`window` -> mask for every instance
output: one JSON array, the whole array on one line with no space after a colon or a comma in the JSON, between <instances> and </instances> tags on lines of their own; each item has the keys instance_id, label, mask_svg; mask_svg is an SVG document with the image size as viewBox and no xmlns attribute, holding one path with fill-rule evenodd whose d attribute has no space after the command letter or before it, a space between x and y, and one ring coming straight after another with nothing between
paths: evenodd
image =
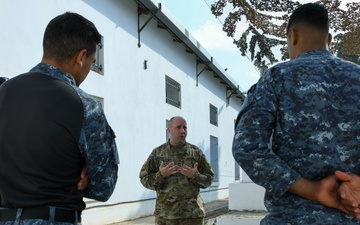
<instances>
[{"instance_id":1,"label":"window","mask_svg":"<svg viewBox=\"0 0 360 225\"><path fill-rule=\"evenodd\" d=\"M98 73L102 75L104 75L104 51L103 40L103 36L101 40L101 41L97 46L95 54L95 62L92 64L91 69L93 71Z\"/></svg>"},{"instance_id":2,"label":"window","mask_svg":"<svg viewBox=\"0 0 360 225\"><path fill-rule=\"evenodd\" d=\"M216 126L218 125L218 109L214 106L210 104L210 123Z\"/></svg>"},{"instance_id":3,"label":"window","mask_svg":"<svg viewBox=\"0 0 360 225\"><path fill-rule=\"evenodd\" d=\"M236 182L238 180L240 180L240 167L236 161L234 161L235 167L235 178Z\"/></svg>"},{"instance_id":4,"label":"window","mask_svg":"<svg viewBox=\"0 0 360 225\"><path fill-rule=\"evenodd\" d=\"M170 137L170 135L167 129L169 126L170 120L166 120L166 130L165 128L166 134L166 140L167 142Z\"/></svg>"},{"instance_id":5,"label":"window","mask_svg":"<svg viewBox=\"0 0 360 225\"><path fill-rule=\"evenodd\" d=\"M212 168L214 172L214 177L213 182L219 182L219 162L218 155L219 157L218 150L218 138L213 136L210 136L210 163Z\"/></svg>"},{"instance_id":6,"label":"window","mask_svg":"<svg viewBox=\"0 0 360 225\"><path fill-rule=\"evenodd\" d=\"M179 83L167 76L166 77L166 103L167 103L179 108L181 107L181 87Z\"/></svg>"}]
</instances>

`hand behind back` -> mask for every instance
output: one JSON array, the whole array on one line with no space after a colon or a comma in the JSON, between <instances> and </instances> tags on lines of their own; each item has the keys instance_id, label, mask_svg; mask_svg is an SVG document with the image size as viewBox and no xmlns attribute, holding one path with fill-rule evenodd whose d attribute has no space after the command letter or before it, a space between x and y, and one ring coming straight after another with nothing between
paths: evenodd
<instances>
[{"instance_id":1,"label":"hand behind back","mask_svg":"<svg viewBox=\"0 0 360 225\"><path fill-rule=\"evenodd\" d=\"M340 195L341 199L341 203L347 211L348 213L349 214L359 219L360 219L360 176L351 173L347 173L340 171L336 171L335 176L342 182L338 190L338 194Z\"/></svg>"}]
</instances>

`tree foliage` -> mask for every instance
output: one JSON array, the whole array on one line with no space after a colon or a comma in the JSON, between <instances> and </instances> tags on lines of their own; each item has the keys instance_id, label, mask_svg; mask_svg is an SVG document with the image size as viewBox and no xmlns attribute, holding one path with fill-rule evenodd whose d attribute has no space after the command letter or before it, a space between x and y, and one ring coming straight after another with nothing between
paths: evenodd
<instances>
[{"instance_id":1,"label":"tree foliage","mask_svg":"<svg viewBox=\"0 0 360 225\"><path fill-rule=\"evenodd\" d=\"M219 18L225 18L221 21L224 29L228 36L234 38L234 42L244 56L248 56L257 68L263 69L277 62L285 60L289 58L287 50L286 37L286 32L287 22L292 12L301 4L290 0L212 0L211 6L211 10L214 15ZM334 53L340 53L339 56L346 56L358 62L360 55L360 1L352 2L346 0L346 9L340 8L341 0L320 0L315 2L325 6L329 10L330 28L333 33L333 43L330 50ZM239 29L239 28L245 24L245 28Z\"/></svg>"}]
</instances>

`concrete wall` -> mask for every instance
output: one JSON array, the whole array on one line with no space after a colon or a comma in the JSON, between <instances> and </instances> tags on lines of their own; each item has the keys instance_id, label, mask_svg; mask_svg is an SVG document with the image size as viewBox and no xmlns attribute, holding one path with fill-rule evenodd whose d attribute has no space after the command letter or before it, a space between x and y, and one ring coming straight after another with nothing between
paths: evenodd
<instances>
[{"instance_id":1,"label":"concrete wall","mask_svg":"<svg viewBox=\"0 0 360 225\"><path fill-rule=\"evenodd\" d=\"M121 163L119 167L118 182L113 196L105 203L87 200L87 209L83 212L85 224L99 224L96 218L106 219L113 222L134 218L153 213L155 192L145 189L139 182L139 171L152 149L166 141L166 120L175 115L180 115L186 118L188 123L188 142L198 145L204 152L210 158L210 134L219 138L219 183L204 190L202 194L204 202L228 197L228 184L234 182L234 161L231 151L234 121L241 104L240 98L231 98L230 105L226 105L226 87L209 71L205 71L199 78L199 85L196 87L196 56L186 52L183 45L175 42L170 34L165 30L157 28L157 23L152 20L141 33L141 48L138 47L137 28L137 4L130 0L109 0L105 1L91 0L35 0L29 1L13 0L3 2L0 24L2 31L0 37L2 54L0 54L0 74L12 77L27 71L40 62L42 55L42 36L47 23L54 17L67 11L76 12L93 21L104 38L104 76L91 71L81 88L90 94L104 99L104 109L108 120L115 132ZM180 83L182 90L182 108L177 108L165 103L165 79L166 75ZM209 103L218 108L218 126L210 125L209 120ZM148 68L144 70L143 61L148 60ZM140 18L142 23L146 20L145 16Z\"/></svg>"},{"instance_id":2,"label":"concrete wall","mask_svg":"<svg viewBox=\"0 0 360 225\"><path fill-rule=\"evenodd\" d=\"M252 182L237 182L235 183L229 184L229 209L231 210L246 211L262 211L266 210L265 206L264 205L264 197L265 189L262 187Z\"/></svg>"}]
</instances>

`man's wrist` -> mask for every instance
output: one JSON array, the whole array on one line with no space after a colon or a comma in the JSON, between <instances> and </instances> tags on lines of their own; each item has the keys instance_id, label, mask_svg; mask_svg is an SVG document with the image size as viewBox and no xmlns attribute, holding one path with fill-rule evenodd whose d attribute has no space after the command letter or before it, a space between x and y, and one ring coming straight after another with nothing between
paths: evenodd
<instances>
[{"instance_id":1,"label":"man's wrist","mask_svg":"<svg viewBox=\"0 0 360 225\"><path fill-rule=\"evenodd\" d=\"M200 174L197 170L194 175L190 180L191 181L197 180L197 179L200 175Z\"/></svg>"},{"instance_id":2,"label":"man's wrist","mask_svg":"<svg viewBox=\"0 0 360 225\"><path fill-rule=\"evenodd\" d=\"M161 174L160 169L156 174L156 179L160 181L164 180L166 178Z\"/></svg>"}]
</instances>

